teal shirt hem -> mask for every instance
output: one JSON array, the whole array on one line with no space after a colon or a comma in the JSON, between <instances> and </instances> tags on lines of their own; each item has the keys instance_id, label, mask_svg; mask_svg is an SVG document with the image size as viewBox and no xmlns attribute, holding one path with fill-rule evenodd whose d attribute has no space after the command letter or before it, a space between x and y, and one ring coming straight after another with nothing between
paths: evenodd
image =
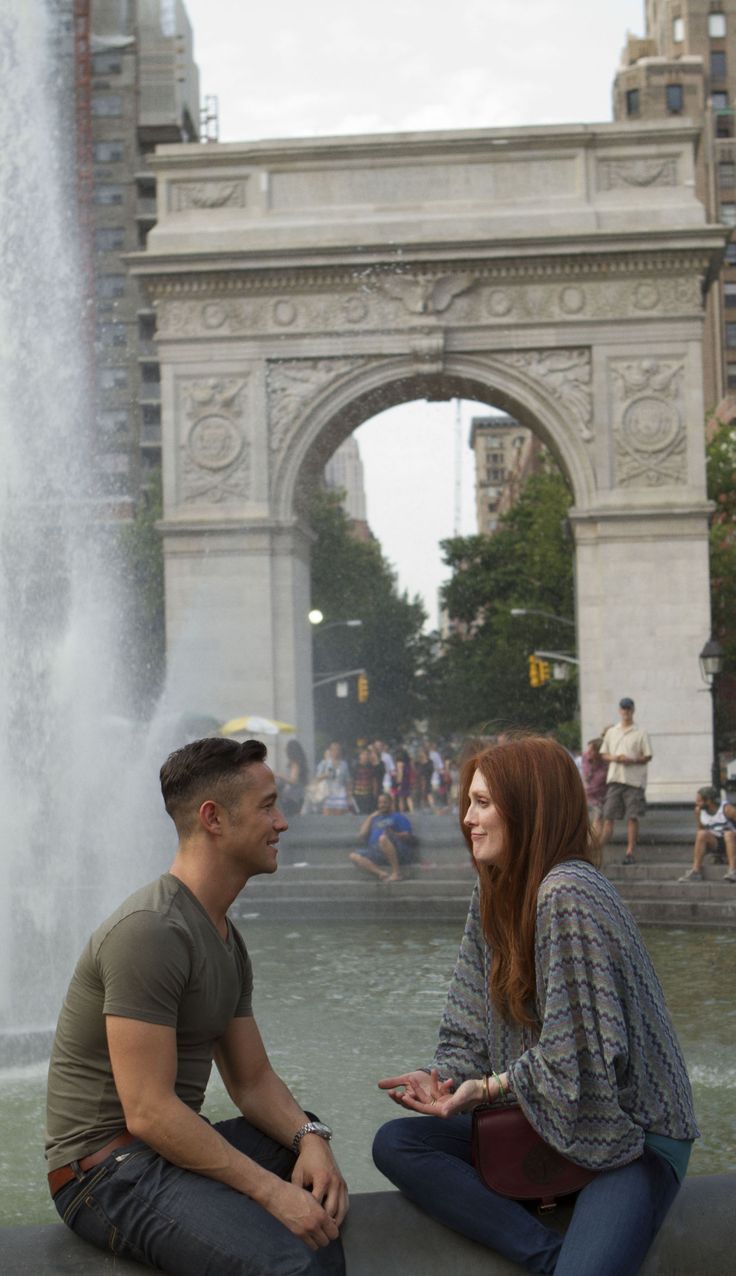
<instances>
[{"instance_id":1,"label":"teal shirt hem","mask_svg":"<svg viewBox=\"0 0 736 1276\"><path fill-rule=\"evenodd\" d=\"M647 1131L645 1135L645 1145L657 1153L671 1165L680 1183L683 1181L686 1174L692 1148L693 1140L679 1140Z\"/></svg>"}]
</instances>

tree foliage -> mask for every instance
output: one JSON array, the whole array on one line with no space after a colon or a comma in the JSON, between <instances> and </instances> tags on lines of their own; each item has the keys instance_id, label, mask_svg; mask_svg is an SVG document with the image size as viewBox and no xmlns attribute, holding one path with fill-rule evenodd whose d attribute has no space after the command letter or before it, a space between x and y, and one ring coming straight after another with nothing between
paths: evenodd
<instances>
[{"instance_id":1,"label":"tree foliage","mask_svg":"<svg viewBox=\"0 0 736 1276\"><path fill-rule=\"evenodd\" d=\"M569 680L534 688L529 684L528 656L536 650L574 652L574 630L569 626L537 615L511 616L511 608L535 609L572 620L574 613L573 545L567 530L566 517L572 496L562 475L550 466L528 480L520 497L493 536L456 537L442 542L444 559L454 573L442 592L452 629L433 672L433 720L438 729L471 732L497 730L511 726L557 731L567 744L575 737L577 682L573 666Z\"/></svg>"},{"instance_id":2,"label":"tree foliage","mask_svg":"<svg viewBox=\"0 0 736 1276\"><path fill-rule=\"evenodd\" d=\"M341 671L364 668L368 676L369 696L364 705L357 702L355 676L348 679L349 696L338 700L333 682L315 691L316 726L321 743L331 736L351 745L357 738L398 738L423 711L423 677L429 651L429 641L422 631L426 616L419 598L409 599L406 593L399 593L393 571L375 540L358 540L341 505L340 494L320 489L313 494L309 516L316 539L312 553L312 605L321 610L325 618L323 628L316 627L313 638L315 681ZM329 626L331 621L361 619L361 627Z\"/></svg>"},{"instance_id":3,"label":"tree foliage","mask_svg":"<svg viewBox=\"0 0 736 1276\"><path fill-rule=\"evenodd\" d=\"M710 536L711 602L713 631L725 649L728 670L736 671L736 427L732 424L723 424L716 430L707 446L707 481L708 495L716 505L711 519Z\"/></svg>"}]
</instances>

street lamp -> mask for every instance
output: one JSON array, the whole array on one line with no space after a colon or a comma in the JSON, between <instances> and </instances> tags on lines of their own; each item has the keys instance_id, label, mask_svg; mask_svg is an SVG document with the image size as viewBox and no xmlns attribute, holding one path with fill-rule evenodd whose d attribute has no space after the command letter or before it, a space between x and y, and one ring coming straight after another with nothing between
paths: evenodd
<instances>
[{"instance_id":1,"label":"street lamp","mask_svg":"<svg viewBox=\"0 0 736 1276\"><path fill-rule=\"evenodd\" d=\"M721 787L721 781L717 742L716 697L717 677L722 671L724 663L724 651L717 639L711 637L706 643L699 656L701 675L704 681L708 685L711 697L712 737L712 771L711 778L713 787L720 793Z\"/></svg>"},{"instance_id":2,"label":"street lamp","mask_svg":"<svg viewBox=\"0 0 736 1276\"><path fill-rule=\"evenodd\" d=\"M363 623L362 619L356 618L335 620L324 623L323 613L316 608L308 613L308 620L315 630L323 633L332 628L337 627L351 627L349 628L361 627Z\"/></svg>"},{"instance_id":3,"label":"street lamp","mask_svg":"<svg viewBox=\"0 0 736 1276\"><path fill-rule=\"evenodd\" d=\"M569 626L575 628L575 621L566 617L560 616L545 610L534 608L510 608L510 614L515 617L531 615L541 616Z\"/></svg>"}]
</instances>

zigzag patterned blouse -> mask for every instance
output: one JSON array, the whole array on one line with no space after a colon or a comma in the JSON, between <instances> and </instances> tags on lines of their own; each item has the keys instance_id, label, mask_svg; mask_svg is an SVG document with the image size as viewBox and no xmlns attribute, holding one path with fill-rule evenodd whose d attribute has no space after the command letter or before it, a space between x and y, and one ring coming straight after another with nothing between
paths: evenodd
<instances>
[{"instance_id":1,"label":"zigzag patterned blouse","mask_svg":"<svg viewBox=\"0 0 736 1276\"><path fill-rule=\"evenodd\" d=\"M556 866L543 881L538 892L535 943L537 1028L524 1029L499 1017L489 996L490 954L480 925L478 885L474 892L440 1028L439 1041L432 1066L456 1082L508 1069L511 1087L528 1120L547 1142L580 1165L596 1169L619 1167L641 1156L646 1132L688 1141L698 1136L689 1078L656 974L635 922L614 887L594 866L576 859Z\"/></svg>"}]
</instances>

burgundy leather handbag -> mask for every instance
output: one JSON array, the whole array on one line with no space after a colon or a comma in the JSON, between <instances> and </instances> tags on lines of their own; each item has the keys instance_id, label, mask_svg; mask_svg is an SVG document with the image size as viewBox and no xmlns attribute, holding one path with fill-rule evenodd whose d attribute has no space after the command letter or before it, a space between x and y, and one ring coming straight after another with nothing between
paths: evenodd
<instances>
[{"instance_id":1,"label":"burgundy leather handbag","mask_svg":"<svg viewBox=\"0 0 736 1276\"><path fill-rule=\"evenodd\" d=\"M482 1105L474 1109L472 1127L472 1162L487 1187L502 1195L520 1200L540 1200L540 1211L555 1208L557 1198L577 1192L594 1178L598 1172L576 1165L546 1143L528 1122L519 1105L514 1103L502 1103L490 1106Z\"/></svg>"}]
</instances>

